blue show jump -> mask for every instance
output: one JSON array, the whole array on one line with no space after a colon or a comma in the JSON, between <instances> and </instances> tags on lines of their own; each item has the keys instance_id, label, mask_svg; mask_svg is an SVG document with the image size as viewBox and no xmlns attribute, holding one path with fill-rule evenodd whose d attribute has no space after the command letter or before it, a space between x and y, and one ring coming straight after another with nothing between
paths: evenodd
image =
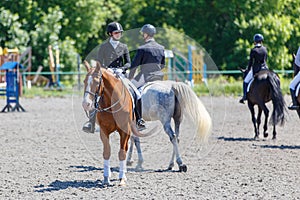
<instances>
[{"instance_id":1,"label":"blue show jump","mask_svg":"<svg viewBox=\"0 0 300 200\"><path fill-rule=\"evenodd\" d=\"M16 111L21 111L25 112L25 109L21 106L19 102L20 88L20 80L19 69L24 67L22 65L17 62L5 62L0 68L0 70L6 70L6 89L2 91L1 95L6 95L6 105L2 110L1 112L5 112L7 110L8 112L18 110ZM13 107L12 104L16 104Z\"/></svg>"}]
</instances>

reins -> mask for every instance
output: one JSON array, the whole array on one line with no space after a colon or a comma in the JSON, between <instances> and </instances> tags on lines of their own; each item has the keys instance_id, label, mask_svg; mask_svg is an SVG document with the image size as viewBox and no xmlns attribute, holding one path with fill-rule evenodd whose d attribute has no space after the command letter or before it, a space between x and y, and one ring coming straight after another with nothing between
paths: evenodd
<instances>
[{"instance_id":1,"label":"reins","mask_svg":"<svg viewBox=\"0 0 300 200\"><path fill-rule=\"evenodd\" d=\"M87 93L93 96L94 96L93 103L94 101L95 107L93 111L91 111L90 115L90 117L86 111L86 114L88 118L89 118L98 112L105 112L113 114L118 112L123 109L124 105L125 104L121 105L121 106L119 109L112 111L112 108L116 106L120 103L122 98L119 98L116 102L109 106L110 107L102 108L100 107L99 102L104 99L104 85L100 96L98 96L101 86L102 80L103 82L102 76L102 72L101 74L99 84L96 92L94 93L93 93L89 91L85 91L85 93ZM124 84L122 80L122 90L121 97L123 96L124 97L123 99L125 102L126 94L125 90L125 86Z\"/></svg>"}]
</instances>

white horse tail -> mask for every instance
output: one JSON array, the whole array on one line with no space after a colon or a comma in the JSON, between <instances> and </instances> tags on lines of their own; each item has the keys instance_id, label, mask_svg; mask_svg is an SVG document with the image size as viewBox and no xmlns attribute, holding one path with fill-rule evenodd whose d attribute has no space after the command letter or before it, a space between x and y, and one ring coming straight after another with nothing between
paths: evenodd
<instances>
[{"instance_id":1,"label":"white horse tail","mask_svg":"<svg viewBox=\"0 0 300 200\"><path fill-rule=\"evenodd\" d=\"M186 114L190 115L190 117L194 120L195 124L197 127L197 132L200 137L201 141L207 141L208 138L211 133L212 123L211 117L210 116L204 105L203 105L201 101L190 87L184 83L180 82L175 82L171 85L174 90L181 107Z\"/></svg>"}]
</instances>

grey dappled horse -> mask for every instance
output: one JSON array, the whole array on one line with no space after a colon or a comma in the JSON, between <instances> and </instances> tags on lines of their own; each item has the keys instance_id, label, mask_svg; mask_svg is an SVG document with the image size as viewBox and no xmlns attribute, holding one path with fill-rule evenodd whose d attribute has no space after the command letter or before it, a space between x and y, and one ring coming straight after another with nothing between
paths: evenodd
<instances>
[{"instance_id":1,"label":"grey dappled horse","mask_svg":"<svg viewBox=\"0 0 300 200\"><path fill-rule=\"evenodd\" d=\"M169 171L173 168L176 155L176 161L179 167L179 171L187 172L187 167L183 162L178 147L179 128L183 118L184 113L188 114L191 118L196 126L195 127L198 134L202 140L207 140L210 133L212 124L210 115L200 100L189 86L182 82L166 81L157 81L146 84L142 92L142 112L143 118L147 121L154 121L158 120L162 123L164 130L167 134L173 146L173 150L171 159L168 167ZM127 164L132 164L131 158L133 147L133 143L135 143L138 151L138 163L137 168L141 168L143 160L139 139L138 137L134 137L131 142L127 158ZM175 132L171 126L171 119L173 118L175 126Z\"/></svg>"}]
</instances>

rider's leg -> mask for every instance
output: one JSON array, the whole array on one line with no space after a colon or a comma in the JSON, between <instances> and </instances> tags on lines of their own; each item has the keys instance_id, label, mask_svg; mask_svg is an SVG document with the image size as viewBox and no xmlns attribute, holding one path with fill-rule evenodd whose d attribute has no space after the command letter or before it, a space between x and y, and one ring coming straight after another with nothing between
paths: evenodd
<instances>
[{"instance_id":1,"label":"rider's leg","mask_svg":"<svg viewBox=\"0 0 300 200\"><path fill-rule=\"evenodd\" d=\"M240 99L239 103L240 101L240 103L244 103L245 100L247 100L247 88L249 83L253 77L253 73L251 69L245 78L244 82L243 83L243 95L242 99Z\"/></svg>"},{"instance_id":2,"label":"rider's leg","mask_svg":"<svg viewBox=\"0 0 300 200\"><path fill-rule=\"evenodd\" d=\"M297 98L295 94L297 84L299 83L300 75L300 73L298 73L291 82L289 88L290 86L290 90L292 101L292 105L288 107L289 109L294 110L298 109L299 107L297 100Z\"/></svg>"},{"instance_id":3,"label":"rider's leg","mask_svg":"<svg viewBox=\"0 0 300 200\"><path fill-rule=\"evenodd\" d=\"M299 107L295 93L295 90L294 90L290 88L290 90L292 101L292 106L291 104L288 108L291 110L297 110Z\"/></svg>"},{"instance_id":4,"label":"rider's leg","mask_svg":"<svg viewBox=\"0 0 300 200\"><path fill-rule=\"evenodd\" d=\"M82 129L84 131L87 133L94 133L95 129L95 125L96 115L97 112L93 111L90 111L89 114L89 121L85 123Z\"/></svg>"},{"instance_id":5,"label":"rider's leg","mask_svg":"<svg viewBox=\"0 0 300 200\"><path fill-rule=\"evenodd\" d=\"M141 98L137 100L136 99L135 110L136 121L138 128L139 130L140 128L140 130L145 128L145 122L143 118L142 117L142 111Z\"/></svg>"},{"instance_id":6,"label":"rider's leg","mask_svg":"<svg viewBox=\"0 0 300 200\"><path fill-rule=\"evenodd\" d=\"M239 102L244 104L244 101L247 100L247 91L248 83L244 82L243 82L243 96L240 100Z\"/></svg>"}]
</instances>

